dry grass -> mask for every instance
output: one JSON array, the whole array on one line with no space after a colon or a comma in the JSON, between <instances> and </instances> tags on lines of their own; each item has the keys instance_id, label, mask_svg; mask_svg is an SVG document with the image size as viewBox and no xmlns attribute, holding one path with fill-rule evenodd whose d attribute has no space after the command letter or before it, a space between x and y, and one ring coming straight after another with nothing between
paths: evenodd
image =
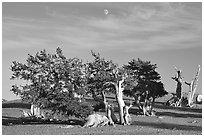
<instances>
[{"instance_id":1,"label":"dry grass","mask_svg":"<svg viewBox=\"0 0 204 137\"><path fill-rule=\"evenodd\" d=\"M138 110L135 106L130 110L130 114L132 118L132 123L130 126L116 125L116 127L108 126L96 128L81 128L80 121L76 120L70 120L62 122L56 122L34 121L29 121L25 122L20 118L22 109L28 109L24 106L20 106L13 108L2 108L2 134L5 135L7 134L14 135L18 134L23 135L29 134L30 135L66 135L70 134L85 135L89 134L94 135L106 134L111 135L171 135L173 134L178 135L182 134L183 135L196 135L202 133L202 111L201 106L197 106L197 108L176 108L164 106L162 103L166 100L161 99L156 101L159 103L156 103L155 108L158 117L145 117L141 115L138 115ZM104 111L99 113L104 114ZM73 126L67 126L71 124ZM115 115L118 117L118 114Z\"/></svg>"}]
</instances>

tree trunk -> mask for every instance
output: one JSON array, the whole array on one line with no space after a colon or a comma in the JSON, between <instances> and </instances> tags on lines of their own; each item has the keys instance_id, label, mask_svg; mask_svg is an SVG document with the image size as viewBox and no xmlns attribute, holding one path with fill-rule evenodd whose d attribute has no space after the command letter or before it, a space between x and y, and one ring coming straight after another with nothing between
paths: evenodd
<instances>
[{"instance_id":1,"label":"tree trunk","mask_svg":"<svg viewBox=\"0 0 204 137\"><path fill-rule=\"evenodd\" d=\"M108 103L105 96L105 92L103 90L101 93L104 105L105 105L105 110L107 116L108 114Z\"/></svg>"},{"instance_id":2,"label":"tree trunk","mask_svg":"<svg viewBox=\"0 0 204 137\"><path fill-rule=\"evenodd\" d=\"M176 92L177 100L180 100L181 99L182 85L182 78L181 73L182 71L177 69L175 66L175 68L177 72L177 76L171 78L177 82Z\"/></svg>"},{"instance_id":3,"label":"tree trunk","mask_svg":"<svg viewBox=\"0 0 204 137\"><path fill-rule=\"evenodd\" d=\"M150 104L148 99L147 96L148 98L148 93L150 92L146 91L145 92L145 100L143 106L143 114L149 116L150 116L150 115L148 111L150 108L149 109Z\"/></svg>"},{"instance_id":4,"label":"tree trunk","mask_svg":"<svg viewBox=\"0 0 204 137\"><path fill-rule=\"evenodd\" d=\"M142 104L140 102L140 96L138 95L134 95L135 102L141 112L143 111Z\"/></svg>"},{"instance_id":5,"label":"tree trunk","mask_svg":"<svg viewBox=\"0 0 204 137\"><path fill-rule=\"evenodd\" d=\"M32 104L31 107L30 111L31 109L31 115L34 116L38 117L39 119L41 116L41 111L40 107L39 107L36 105Z\"/></svg>"},{"instance_id":6,"label":"tree trunk","mask_svg":"<svg viewBox=\"0 0 204 137\"><path fill-rule=\"evenodd\" d=\"M31 104L31 109L30 107L31 115L34 115L35 111L34 113L34 104Z\"/></svg>"},{"instance_id":7,"label":"tree trunk","mask_svg":"<svg viewBox=\"0 0 204 137\"><path fill-rule=\"evenodd\" d=\"M179 80L177 83L176 94L179 100L180 98L181 100L181 94L182 88L182 84Z\"/></svg>"},{"instance_id":8,"label":"tree trunk","mask_svg":"<svg viewBox=\"0 0 204 137\"><path fill-rule=\"evenodd\" d=\"M124 111L124 118L125 122L124 125L130 125L131 119L131 117L129 113L129 110L132 106L132 104L128 105L130 106L125 105L124 108L123 113Z\"/></svg>"},{"instance_id":9,"label":"tree trunk","mask_svg":"<svg viewBox=\"0 0 204 137\"><path fill-rule=\"evenodd\" d=\"M103 90L101 93L104 105L106 106L107 102L105 95L105 92Z\"/></svg>"},{"instance_id":10,"label":"tree trunk","mask_svg":"<svg viewBox=\"0 0 204 137\"><path fill-rule=\"evenodd\" d=\"M114 113L114 108L113 107L115 106L110 105L107 101L105 96L105 92L103 91L100 93L102 94L103 102L105 106L105 109L106 115L110 121L110 124L113 125L115 125L113 124L117 122L117 119Z\"/></svg>"},{"instance_id":11,"label":"tree trunk","mask_svg":"<svg viewBox=\"0 0 204 137\"><path fill-rule=\"evenodd\" d=\"M150 112L151 116L153 114L153 110L152 112L155 102L155 97L153 97L150 108Z\"/></svg>"},{"instance_id":12,"label":"tree trunk","mask_svg":"<svg viewBox=\"0 0 204 137\"><path fill-rule=\"evenodd\" d=\"M152 85L154 86L154 89L152 97L152 101L150 103L150 114L153 115L153 109L155 102L155 97L156 99L155 94L155 93L157 89L157 86L156 85Z\"/></svg>"},{"instance_id":13,"label":"tree trunk","mask_svg":"<svg viewBox=\"0 0 204 137\"><path fill-rule=\"evenodd\" d=\"M116 84L115 83L116 95L116 99L118 103L119 110L119 114L120 124L124 124L124 114L123 109L125 105L123 98L123 92L124 88L122 88L122 84L124 81L124 79L123 79L120 81Z\"/></svg>"},{"instance_id":14,"label":"tree trunk","mask_svg":"<svg viewBox=\"0 0 204 137\"><path fill-rule=\"evenodd\" d=\"M191 82L192 83L185 82L185 85L186 83L189 87L189 93L188 102L188 106L192 106L191 105L193 101L193 98L196 90L198 79L199 74L200 70L200 64L198 67L198 70L195 77Z\"/></svg>"}]
</instances>

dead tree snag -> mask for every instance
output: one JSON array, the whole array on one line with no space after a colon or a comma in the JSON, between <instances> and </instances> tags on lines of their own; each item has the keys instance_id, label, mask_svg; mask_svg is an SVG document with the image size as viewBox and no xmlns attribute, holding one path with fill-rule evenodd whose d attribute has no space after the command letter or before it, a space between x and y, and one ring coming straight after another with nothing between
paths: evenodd
<instances>
[{"instance_id":1,"label":"dead tree snag","mask_svg":"<svg viewBox=\"0 0 204 137\"><path fill-rule=\"evenodd\" d=\"M192 80L191 82L185 82L185 85L186 83L189 87L189 93L188 102L188 106L191 107L193 102L193 98L195 93L198 81L198 79L200 71L200 65L198 65L198 69L195 76Z\"/></svg>"},{"instance_id":2,"label":"dead tree snag","mask_svg":"<svg viewBox=\"0 0 204 137\"><path fill-rule=\"evenodd\" d=\"M174 77L170 77L177 82L176 93L176 95L174 99L176 102L173 103L176 104L176 106L180 106L182 97L182 88L183 78L181 74L183 72L175 67L176 72L177 70L177 75Z\"/></svg>"},{"instance_id":3,"label":"dead tree snag","mask_svg":"<svg viewBox=\"0 0 204 137\"><path fill-rule=\"evenodd\" d=\"M181 97L182 88L182 84L183 80L182 81L183 78L181 74L183 72L175 67L175 69L177 72L177 76L174 77L170 77L177 82L176 93L177 98L180 99Z\"/></svg>"}]
</instances>

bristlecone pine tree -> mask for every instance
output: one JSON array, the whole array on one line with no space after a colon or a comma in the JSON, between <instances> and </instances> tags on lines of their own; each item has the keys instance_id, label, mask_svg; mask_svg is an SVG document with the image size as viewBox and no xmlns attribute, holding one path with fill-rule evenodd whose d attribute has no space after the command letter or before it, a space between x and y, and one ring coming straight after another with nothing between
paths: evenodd
<instances>
[{"instance_id":1,"label":"bristlecone pine tree","mask_svg":"<svg viewBox=\"0 0 204 137\"><path fill-rule=\"evenodd\" d=\"M124 92L125 95L131 96L135 98L135 101L141 111L143 111L144 115L151 115L154 103L156 98L163 96L168 93L165 91L162 81L161 83L161 78L159 73L156 70L157 67L156 64L151 64L151 62L149 61L142 61L142 60L138 58L138 60L133 59L132 61L128 62L128 65L125 65L124 68L129 71L132 76L135 80L136 84L132 89L125 89Z\"/></svg>"},{"instance_id":2,"label":"bristlecone pine tree","mask_svg":"<svg viewBox=\"0 0 204 137\"><path fill-rule=\"evenodd\" d=\"M49 108L55 113L59 113L65 115L74 115L80 118L84 118L92 112L92 108L83 102L79 102L76 98L73 97L73 92L80 94L85 93L84 84L85 86L87 81L86 74L86 68L80 59L76 58L72 58L68 59L64 56L61 49L57 47L56 54L47 54L45 50L39 52L34 56L30 55L29 54L25 64L14 61L11 66L12 75L11 80L20 79L28 82L24 85L13 85L11 91L15 94L19 96L24 100L36 105L41 108Z\"/></svg>"},{"instance_id":3,"label":"bristlecone pine tree","mask_svg":"<svg viewBox=\"0 0 204 137\"><path fill-rule=\"evenodd\" d=\"M107 107L106 104L106 98L104 94L104 91L108 92L112 92L114 93L118 104L119 110L119 122L120 124L124 124L124 111L123 111L125 104L123 98L123 92L125 84L123 85L126 78L127 80L125 69L118 67L119 66L111 61L108 61L103 58L100 57L100 54L96 54L92 52L92 54L94 58L94 62L89 63L88 65L89 71L89 76L90 74L89 81L88 79L90 85L89 87L94 97L98 94L102 94L102 99L104 103L104 106Z\"/></svg>"}]
</instances>

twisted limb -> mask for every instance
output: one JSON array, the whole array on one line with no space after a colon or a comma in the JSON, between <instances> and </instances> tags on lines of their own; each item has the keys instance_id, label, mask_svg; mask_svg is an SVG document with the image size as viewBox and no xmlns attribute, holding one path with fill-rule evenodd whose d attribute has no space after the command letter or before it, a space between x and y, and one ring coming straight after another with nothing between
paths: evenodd
<instances>
[{"instance_id":1,"label":"twisted limb","mask_svg":"<svg viewBox=\"0 0 204 137\"><path fill-rule=\"evenodd\" d=\"M130 104L129 106L125 105L123 109L124 115L124 125L130 125L131 119L131 117L129 113L129 109L134 105Z\"/></svg>"}]
</instances>

